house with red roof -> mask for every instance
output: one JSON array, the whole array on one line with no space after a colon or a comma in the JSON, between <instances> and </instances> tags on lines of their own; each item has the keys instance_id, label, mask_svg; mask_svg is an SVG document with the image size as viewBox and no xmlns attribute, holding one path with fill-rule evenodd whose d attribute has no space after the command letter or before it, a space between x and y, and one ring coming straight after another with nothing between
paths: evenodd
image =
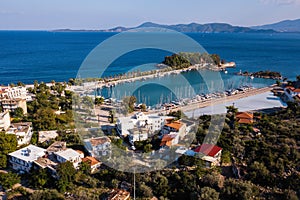
<instances>
[{"instance_id":1,"label":"house with red roof","mask_svg":"<svg viewBox=\"0 0 300 200\"><path fill-rule=\"evenodd\" d=\"M83 157L82 162L83 162L87 163L90 167L91 171L91 173L95 173L96 172L100 169L101 163L102 162L99 162L96 158L89 156L88 156L84 158Z\"/></svg>"},{"instance_id":2,"label":"house with red roof","mask_svg":"<svg viewBox=\"0 0 300 200\"><path fill-rule=\"evenodd\" d=\"M254 120L254 116L253 113L247 112L238 112L236 115L236 119L239 124L252 124Z\"/></svg>"},{"instance_id":3,"label":"house with red roof","mask_svg":"<svg viewBox=\"0 0 300 200\"><path fill-rule=\"evenodd\" d=\"M194 151L196 156L198 156L204 161L207 168L213 167L214 166L218 166L220 165L222 150L222 148L212 144L203 144L192 150Z\"/></svg>"},{"instance_id":4,"label":"house with red roof","mask_svg":"<svg viewBox=\"0 0 300 200\"><path fill-rule=\"evenodd\" d=\"M173 134L168 134L164 135L161 141L161 142L160 146L163 147L170 147L174 145L178 144L179 138L179 134L175 133L171 133Z\"/></svg>"}]
</instances>

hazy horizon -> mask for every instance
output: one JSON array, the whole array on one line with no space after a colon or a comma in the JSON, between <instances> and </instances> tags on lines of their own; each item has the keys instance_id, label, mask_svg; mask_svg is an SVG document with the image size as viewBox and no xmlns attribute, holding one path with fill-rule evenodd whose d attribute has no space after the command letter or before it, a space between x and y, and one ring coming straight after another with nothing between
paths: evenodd
<instances>
[{"instance_id":1,"label":"hazy horizon","mask_svg":"<svg viewBox=\"0 0 300 200\"><path fill-rule=\"evenodd\" d=\"M300 0L257 0L247 1L231 0L225 1L191 0L187 2L176 0L155 0L151 1L145 0L133 0L129 1L119 0L106 1L98 0L90 0L83 2L79 0L67 0L61 1L57 0L49 1L27 0L28 1L16 0L0 0L0 30L43 30L66 29L81 29L96 30L113 28L119 26L130 27L134 27L146 22L151 22L161 24L182 24L197 23L201 24L212 23L227 23L236 26L245 26L245 27L275 23L284 20L291 20L300 18L299 14Z\"/></svg>"}]
</instances>

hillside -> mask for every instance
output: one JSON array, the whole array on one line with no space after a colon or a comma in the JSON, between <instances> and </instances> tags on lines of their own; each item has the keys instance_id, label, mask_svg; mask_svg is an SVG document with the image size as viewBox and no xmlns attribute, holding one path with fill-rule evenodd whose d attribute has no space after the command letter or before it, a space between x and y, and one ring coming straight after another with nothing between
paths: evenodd
<instances>
[{"instance_id":1,"label":"hillside","mask_svg":"<svg viewBox=\"0 0 300 200\"><path fill-rule=\"evenodd\" d=\"M169 29L181 32L189 32L208 33L250 33L271 32L276 32L272 30L257 30L246 27L234 26L224 23L215 23L201 24L193 23L187 24L167 25L158 24L150 22L146 22L136 27L126 28L128 27L116 27L111 29L101 30L103 32L120 32L129 30L137 28L148 28L146 27L164 28Z\"/></svg>"},{"instance_id":2,"label":"hillside","mask_svg":"<svg viewBox=\"0 0 300 200\"><path fill-rule=\"evenodd\" d=\"M260 30L272 29L278 32L300 32L300 19L295 19L297 20L286 20L276 23L259 26L250 27L253 29Z\"/></svg>"}]
</instances>

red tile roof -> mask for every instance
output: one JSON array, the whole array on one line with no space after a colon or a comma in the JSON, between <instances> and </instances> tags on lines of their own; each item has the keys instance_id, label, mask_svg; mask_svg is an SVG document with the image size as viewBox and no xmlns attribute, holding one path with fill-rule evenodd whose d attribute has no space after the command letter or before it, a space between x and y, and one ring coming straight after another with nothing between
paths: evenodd
<instances>
[{"instance_id":1,"label":"red tile roof","mask_svg":"<svg viewBox=\"0 0 300 200\"><path fill-rule=\"evenodd\" d=\"M213 157L222 150L222 148L214 145L212 144L201 144L203 145L199 146L195 149L194 148L194 152L195 152L199 153L200 152L206 155Z\"/></svg>"},{"instance_id":2,"label":"red tile roof","mask_svg":"<svg viewBox=\"0 0 300 200\"><path fill-rule=\"evenodd\" d=\"M253 113L245 112L239 112L236 114L236 118L243 119L241 118L248 119L253 119L254 116Z\"/></svg>"},{"instance_id":3,"label":"red tile roof","mask_svg":"<svg viewBox=\"0 0 300 200\"><path fill-rule=\"evenodd\" d=\"M101 163L93 157L88 156L82 159L83 162L87 162L90 163L91 166L95 165L99 163Z\"/></svg>"},{"instance_id":4,"label":"red tile roof","mask_svg":"<svg viewBox=\"0 0 300 200\"><path fill-rule=\"evenodd\" d=\"M182 123L178 121L174 121L174 122L166 124L164 125L172 128L173 128L178 131L183 125Z\"/></svg>"},{"instance_id":5,"label":"red tile roof","mask_svg":"<svg viewBox=\"0 0 300 200\"><path fill-rule=\"evenodd\" d=\"M298 89L294 89L293 92L298 93L300 93L300 88L296 88Z\"/></svg>"},{"instance_id":6,"label":"red tile roof","mask_svg":"<svg viewBox=\"0 0 300 200\"><path fill-rule=\"evenodd\" d=\"M176 135L172 135L166 134L168 135L164 135L161 141L161 142L160 146L169 146L169 148L172 144L172 140L176 137Z\"/></svg>"}]
</instances>

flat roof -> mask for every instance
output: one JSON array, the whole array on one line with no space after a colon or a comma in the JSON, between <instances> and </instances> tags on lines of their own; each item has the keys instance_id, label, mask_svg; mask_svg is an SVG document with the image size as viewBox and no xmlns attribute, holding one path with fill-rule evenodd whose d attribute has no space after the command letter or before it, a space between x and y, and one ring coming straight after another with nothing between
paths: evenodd
<instances>
[{"instance_id":1,"label":"flat roof","mask_svg":"<svg viewBox=\"0 0 300 200\"><path fill-rule=\"evenodd\" d=\"M81 154L76 151L72 149L67 149L62 151L56 152L55 153L55 154L67 160L69 160L71 158L75 157L79 157L80 155Z\"/></svg>"},{"instance_id":2,"label":"flat roof","mask_svg":"<svg viewBox=\"0 0 300 200\"><path fill-rule=\"evenodd\" d=\"M31 144L23 148L9 154L9 155L19 159L23 160L27 162L31 162L35 160L40 157L44 156L46 151L46 149L41 148Z\"/></svg>"}]
</instances>

